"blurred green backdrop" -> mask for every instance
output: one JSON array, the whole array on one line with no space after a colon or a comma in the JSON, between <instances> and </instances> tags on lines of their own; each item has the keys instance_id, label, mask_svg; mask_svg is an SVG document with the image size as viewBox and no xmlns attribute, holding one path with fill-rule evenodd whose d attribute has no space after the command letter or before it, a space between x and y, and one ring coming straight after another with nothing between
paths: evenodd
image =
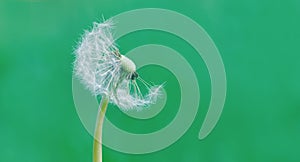
<instances>
[{"instance_id":1,"label":"blurred green backdrop","mask_svg":"<svg viewBox=\"0 0 300 162\"><path fill-rule=\"evenodd\" d=\"M222 56L226 69L228 85L227 99L223 113L219 122L213 132L203 142L196 139L209 103L210 93L210 79L205 65L199 56L199 60L191 58L197 57L197 53L185 42L176 36L161 32L153 31L136 32L128 35L118 41L123 53L138 46L150 43L155 43L168 46L177 50L191 63L197 74L201 91L201 102L197 118L187 133L176 143L161 151L144 155L132 155L120 153L107 148L104 149L104 162L176 161L183 162L216 161L230 161L234 162L247 161L300 161L299 151L300 147L300 104L299 100L300 94L300 52L299 48L300 38L300 0L250 0L246 1L234 0L195 0L175 1L101 0L95 1L61 0L1 0L0 5L0 162L15 162L19 161L28 162L87 162L92 161L92 138L83 127L75 111L72 96L72 63L74 59L72 53L83 30L91 27L92 22L100 20L102 15L108 18L128 10L149 7L170 9L181 13L191 18L200 24L205 29L215 42ZM150 132L161 128L171 121L177 111L178 100L180 95L175 77L169 72L159 67L150 66L140 70L147 80L160 81L168 80L167 90L169 97L173 100L168 100L166 108L155 118L143 121L131 119L115 108L109 109L107 115L118 127L134 132Z\"/></svg>"}]
</instances>

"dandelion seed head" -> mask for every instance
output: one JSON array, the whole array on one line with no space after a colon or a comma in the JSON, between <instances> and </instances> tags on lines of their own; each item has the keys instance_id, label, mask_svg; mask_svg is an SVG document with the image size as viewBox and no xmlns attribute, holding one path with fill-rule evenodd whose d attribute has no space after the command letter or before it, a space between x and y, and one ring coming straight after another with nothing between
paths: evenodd
<instances>
[{"instance_id":1,"label":"dandelion seed head","mask_svg":"<svg viewBox=\"0 0 300 162\"><path fill-rule=\"evenodd\" d=\"M143 108L155 103L158 97L161 95L162 85L151 85L139 77L138 73L136 71L136 66L132 60L125 56L120 54L118 49L114 41L112 33L113 23L109 20L102 23L94 23L93 28L89 31L85 31L75 51L74 73L91 93L96 96L101 95L108 96L111 102L120 108L126 110ZM149 92L145 95L142 94L138 84L137 85L137 80L141 81L142 85L144 85Z\"/></svg>"}]
</instances>

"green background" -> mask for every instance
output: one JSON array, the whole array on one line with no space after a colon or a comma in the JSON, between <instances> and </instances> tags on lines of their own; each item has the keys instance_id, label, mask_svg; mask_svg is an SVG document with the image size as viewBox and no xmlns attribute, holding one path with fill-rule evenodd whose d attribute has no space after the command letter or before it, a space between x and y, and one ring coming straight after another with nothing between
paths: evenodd
<instances>
[{"instance_id":1,"label":"green background","mask_svg":"<svg viewBox=\"0 0 300 162\"><path fill-rule=\"evenodd\" d=\"M92 161L92 139L81 123L76 113L72 96L72 63L74 59L72 53L84 29L89 29L94 21L101 20L102 15L108 18L120 13L134 9L152 7L170 9L181 13L191 18L202 26L212 38L219 49L225 65L228 84L227 98L223 113L219 122L212 133L204 141L199 141L197 137L209 103L210 95L210 79L205 65L193 48L181 39L168 33L153 31L143 31L130 34L117 41L123 54L140 45L152 43L166 45L180 52L190 63L197 74L201 91L201 101L196 120L186 134L173 145L161 151L144 155L132 155L120 153L104 147L104 162L174 161L185 162L214 161L300 161L299 151L300 147L300 101L300 77L299 73L300 65L299 47L300 39L300 0L281 0L206 0L164 1L112 0L85 1L49 0L42 1L34 0L1 0L0 5L0 162L85 162ZM117 126L125 130L138 133L152 132L161 128L168 124L176 114L180 96L179 85L175 78L168 70L155 66L148 66L139 71L145 79L160 83L167 80L166 88L169 100L165 109L155 118L147 120L137 120L128 117L112 105L106 114Z\"/></svg>"}]
</instances>

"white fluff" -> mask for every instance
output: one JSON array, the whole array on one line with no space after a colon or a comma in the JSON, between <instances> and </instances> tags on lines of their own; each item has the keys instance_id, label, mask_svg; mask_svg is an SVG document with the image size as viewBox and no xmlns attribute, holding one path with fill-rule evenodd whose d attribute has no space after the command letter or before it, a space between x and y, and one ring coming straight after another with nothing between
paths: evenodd
<instances>
[{"instance_id":1,"label":"white fluff","mask_svg":"<svg viewBox=\"0 0 300 162\"><path fill-rule=\"evenodd\" d=\"M141 108L156 102L157 98L161 94L162 85L156 86L151 86L140 78L137 78L148 88L148 94L144 95L143 96L135 80L130 80L131 76L136 70L135 64L127 57L118 54L118 49L115 44L111 31L112 27L112 21L106 21L102 23L94 23L93 27L91 31L86 31L82 38L82 39L75 51L76 58L74 64L74 73L81 81L95 96L100 95L104 95L109 96L110 102L125 110Z\"/></svg>"}]
</instances>

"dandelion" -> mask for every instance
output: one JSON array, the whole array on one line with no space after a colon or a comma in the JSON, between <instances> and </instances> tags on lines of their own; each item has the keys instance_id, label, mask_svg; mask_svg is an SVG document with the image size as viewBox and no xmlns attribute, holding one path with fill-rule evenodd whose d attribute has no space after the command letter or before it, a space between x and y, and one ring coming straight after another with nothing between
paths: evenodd
<instances>
[{"instance_id":1,"label":"dandelion","mask_svg":"<svg viewBox=\"0 0 300 162\"><path fill-rule=\"evenodd\" d=\"M102 99L100 104L95 131L94 150L94 162L98 162L102 161L102 148L101 144L102 136L102 128L103 120L107 106L109 102L124 110L139 109L149 106L151 104L155 103L158 97L161 93L162 85L151 85L141 78L136 71L136 66L132 60L125 56L121 55L114 41L112 34L112 21L108 20L101 23L94 23L93 27L90 31L86 31L82 38L82 39L75 51L74 73L80 80L82 84L96 96L102 95ZM147 95L143 95L137 82L138 79L145 87L148 91Z\"/></svg>"}]
</instances>

